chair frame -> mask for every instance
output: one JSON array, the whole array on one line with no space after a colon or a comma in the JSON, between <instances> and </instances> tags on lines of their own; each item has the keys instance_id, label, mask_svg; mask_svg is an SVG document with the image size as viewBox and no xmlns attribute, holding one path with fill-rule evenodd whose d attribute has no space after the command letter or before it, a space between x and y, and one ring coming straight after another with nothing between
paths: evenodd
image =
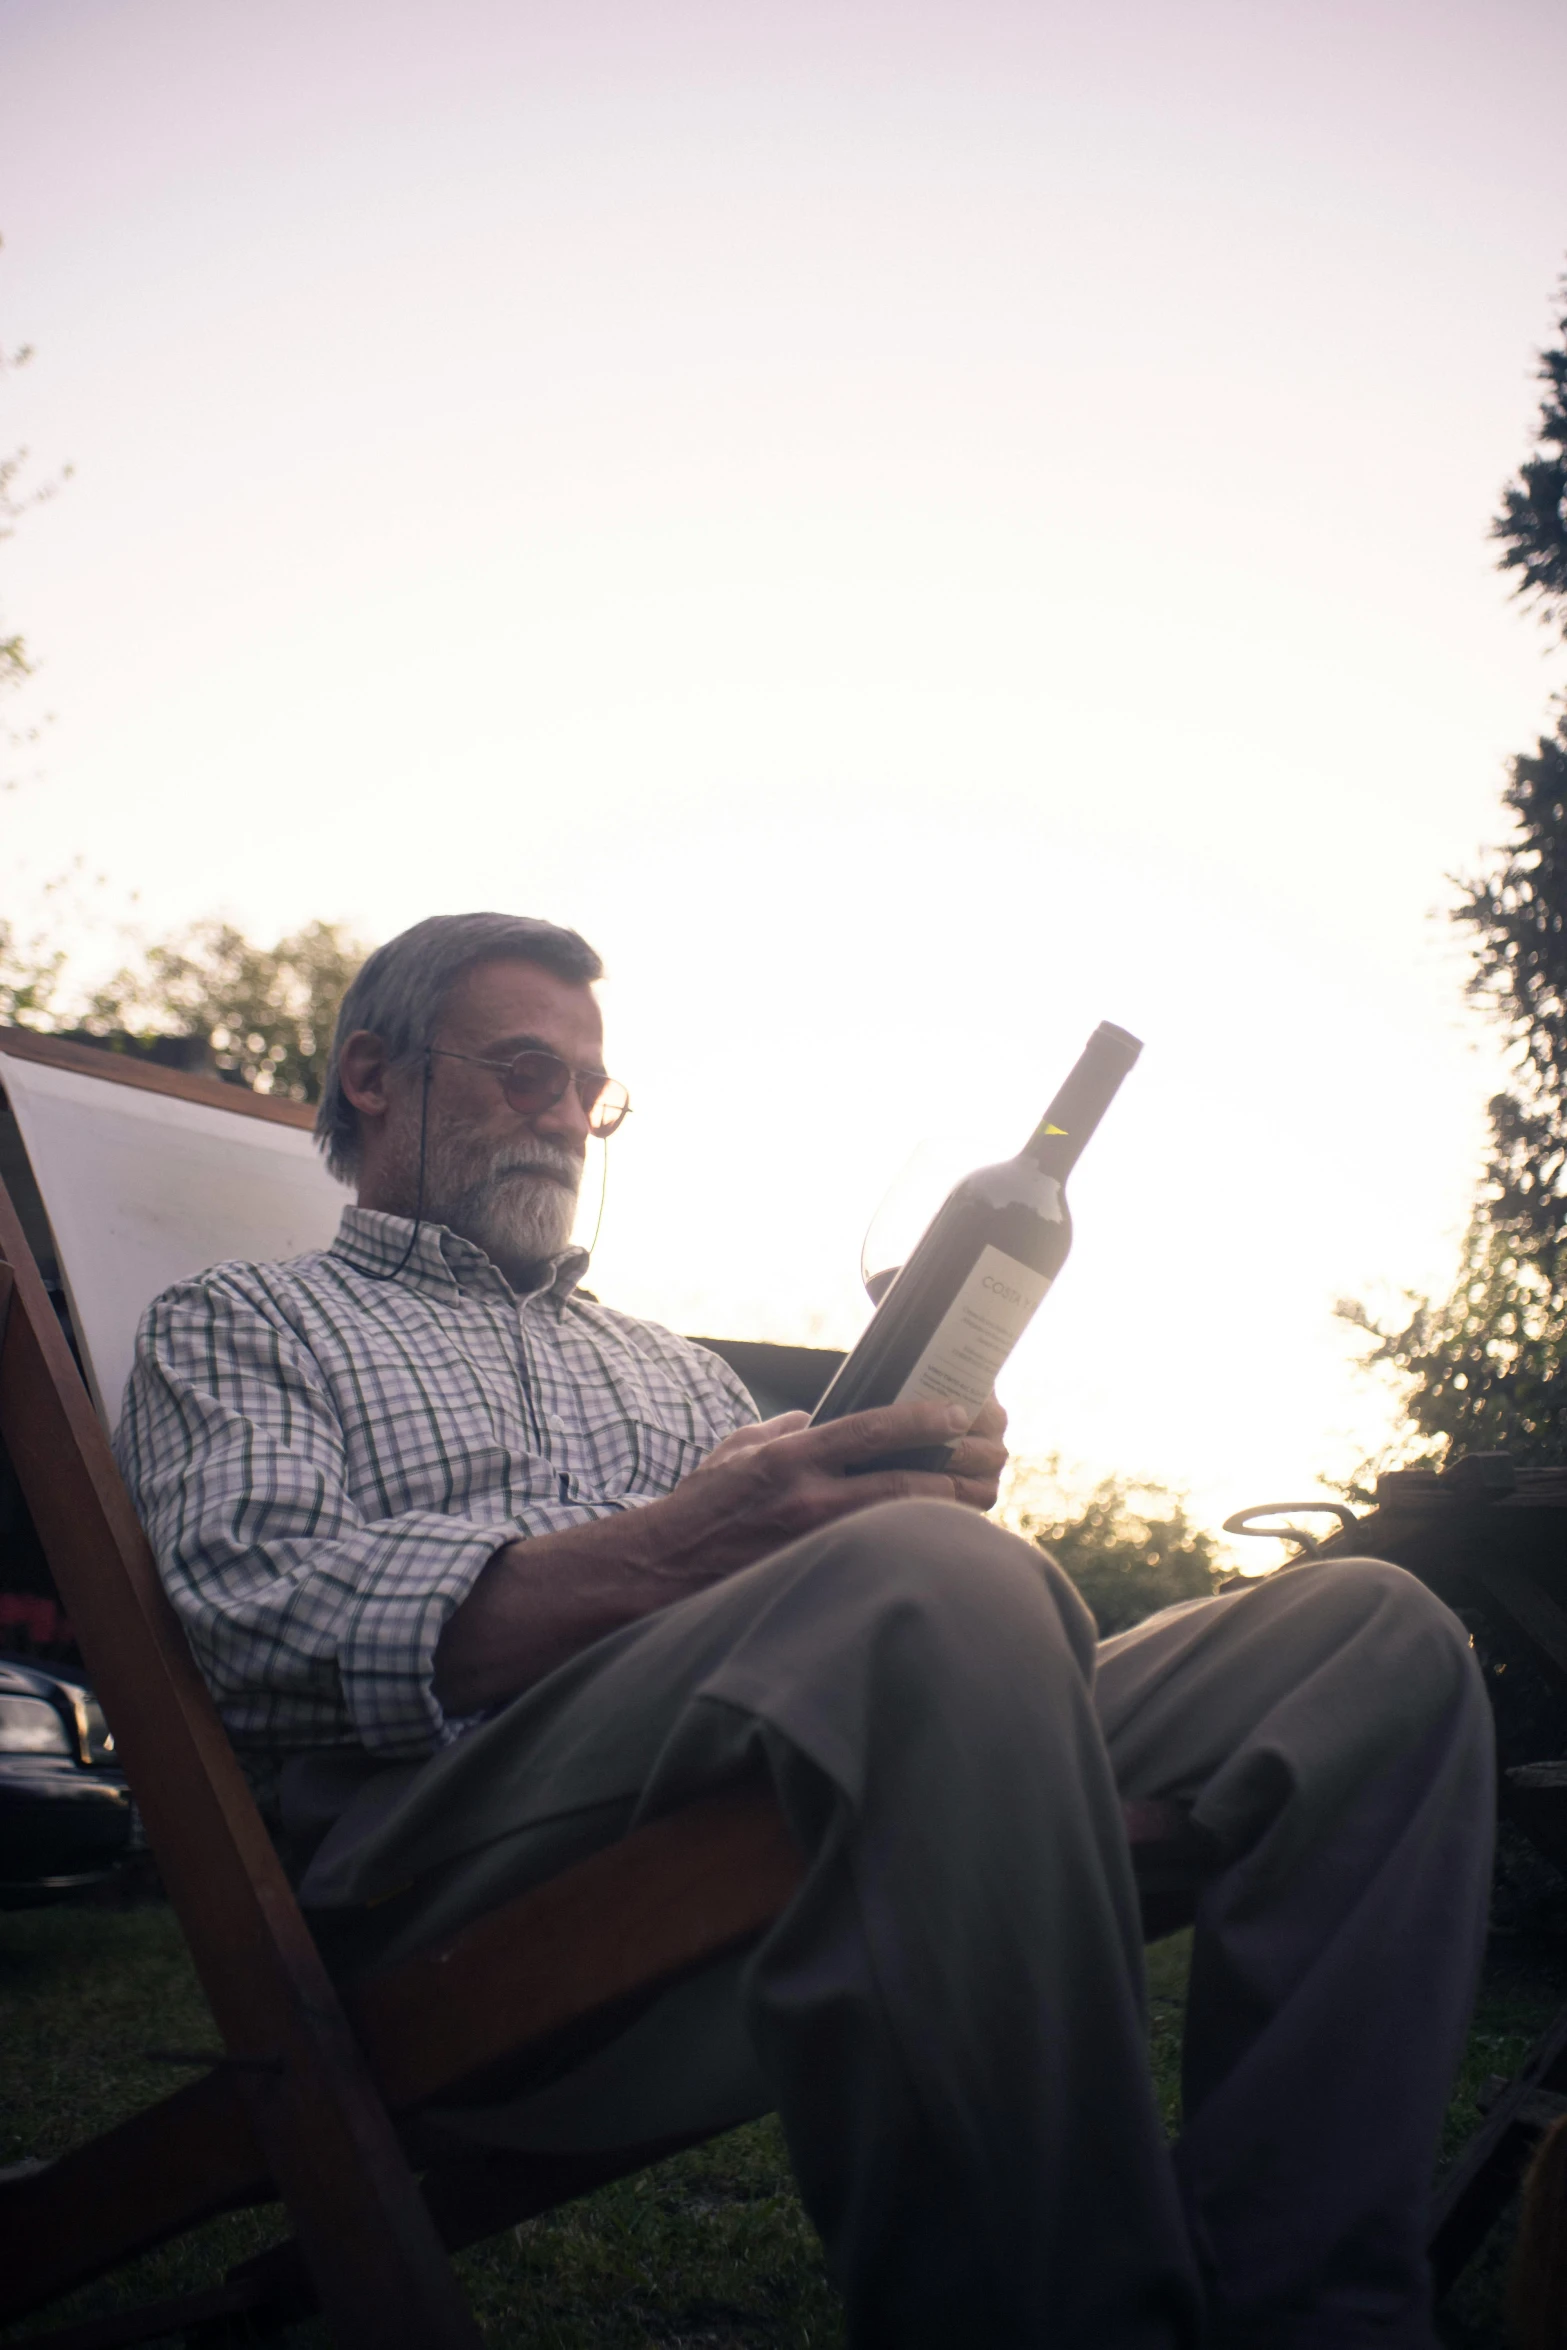
<instances>
[{"instance_id":1,"label":"chair frame","mask_svg":"<svg viewBox=\"0 0 1567 2350\"><path fill-rule=\"evenodd\" d=\"M770 1794L756 1787L718 1793L642 1828L423 1953L345 1990L329 1976L167 1595L10 1197L0 1185L0 1426L223 2043L196 2080L65 2157L0 2183L0 2320L14 2319L222 2211L281 2198L295 2235L212 2290L38 2338L64 2350L106 2350L232 2311L263 2309L283 2318L317 2305L344 2350L476 2350L481 2338L450 2265L449 2252L671 2152L676 2141L587 2155L494 2155L445 2137L421 2113L589 2025L609 2029L677 1979L756 1939L787 1905L805 1865ZM0 1032L0 1080L6 1051L239 1112L308 1125L311 1113L205 1079L14 1032ZM1175 1806L1126 1807L1150 1931L1167 1931L1188 1912L1195 1865Z\"/></svg>"}]
</instances>

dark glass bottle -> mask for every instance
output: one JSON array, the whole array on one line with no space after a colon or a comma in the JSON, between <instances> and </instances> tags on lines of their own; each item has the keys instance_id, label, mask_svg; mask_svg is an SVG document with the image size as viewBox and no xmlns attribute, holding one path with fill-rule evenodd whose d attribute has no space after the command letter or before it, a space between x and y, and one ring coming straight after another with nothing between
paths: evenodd
<instances>
[{"instance_id":1,"label":"dark glass bottle","mask_svg":"<svg viewBox=\"0 0 1567 2350\"><path fill-rule=\"evenodd\" d=\"M884 1293L869 1324L812 1414L812 1425L901 1400L962 1401L976 1417L1007 1358L1067 1258L1073 1232L1063 1184L1142 1048L1139 1040L1111 1023L1101 1023L1019 1156L969 1174L953 1189ZM895 1467L941 1470L951 1449L939 1444L864 1464L865 1469Z\"/></svg>"}]
</instances>

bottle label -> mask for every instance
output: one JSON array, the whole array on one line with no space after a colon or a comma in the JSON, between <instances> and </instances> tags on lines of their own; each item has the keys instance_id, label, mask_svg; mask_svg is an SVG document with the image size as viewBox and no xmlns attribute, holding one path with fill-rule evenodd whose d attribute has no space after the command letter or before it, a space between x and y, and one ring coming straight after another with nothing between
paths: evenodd
<instances>
[{"instance_id":1,"label":"bottle label","mask_svg":"<svg viewBox=\"0 0 1567 2350\"><path fill-rule=\"evenodd\" d=\"M1051 1278L991 1245L985 1246L898 1393L898 1401L927 1400L964 1403L976 1416L990 1393L996 1377L1051 1284Z\"/></svg>"}]
</instances>

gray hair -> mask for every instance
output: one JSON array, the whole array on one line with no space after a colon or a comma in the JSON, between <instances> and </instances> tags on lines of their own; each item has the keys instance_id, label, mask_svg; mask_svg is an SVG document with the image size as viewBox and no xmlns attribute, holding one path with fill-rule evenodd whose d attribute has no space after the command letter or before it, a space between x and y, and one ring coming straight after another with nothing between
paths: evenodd
<instances>
[{"instance_id":1,"label":"gray hair","mask_svg":"<svg viewBox=\"0 0 1567 2350\"><path fill-rule=\"evenodd\" d=\"M341 1004L315 1122L315 1138L332 1174L347 1184L356 1180L361 1162L359 1115L341 1087L339 1061L345 1038L366 1029L380 1037L394 1063L422 1050L435 1034L450 987L469 966L495 955L530 961L570 982L587 985L603 976L600 957L577 932L538 919L492 912L431 917L402 932L372 953L351 982Z\"/></svg>"}]
</instances>

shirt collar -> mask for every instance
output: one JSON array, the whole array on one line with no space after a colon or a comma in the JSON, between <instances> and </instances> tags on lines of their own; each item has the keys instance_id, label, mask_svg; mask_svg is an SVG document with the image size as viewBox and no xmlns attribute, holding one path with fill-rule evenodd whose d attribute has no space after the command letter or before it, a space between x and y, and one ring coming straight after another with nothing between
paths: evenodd
<instances>
[{"instance_id":1,"label":"shirt collar","mask_svg":"<svg viewBox=\"0 0 1567 2350\"><path fill-rule=\"evenodd\" d=\"M443 1225L422 1219L415 1235L412 1219L350 1205L344 1208L331 1252L366 1274L384 1279L394 1274L406 1286L447 1292L497 1286L511 1299L550 1294L563 1304L581 1281L589 1264L589 1251L570 1246L549 1262L544 1277L533 1290L517 1291L482 1248Z\"/></svg>"}]
</instances>

